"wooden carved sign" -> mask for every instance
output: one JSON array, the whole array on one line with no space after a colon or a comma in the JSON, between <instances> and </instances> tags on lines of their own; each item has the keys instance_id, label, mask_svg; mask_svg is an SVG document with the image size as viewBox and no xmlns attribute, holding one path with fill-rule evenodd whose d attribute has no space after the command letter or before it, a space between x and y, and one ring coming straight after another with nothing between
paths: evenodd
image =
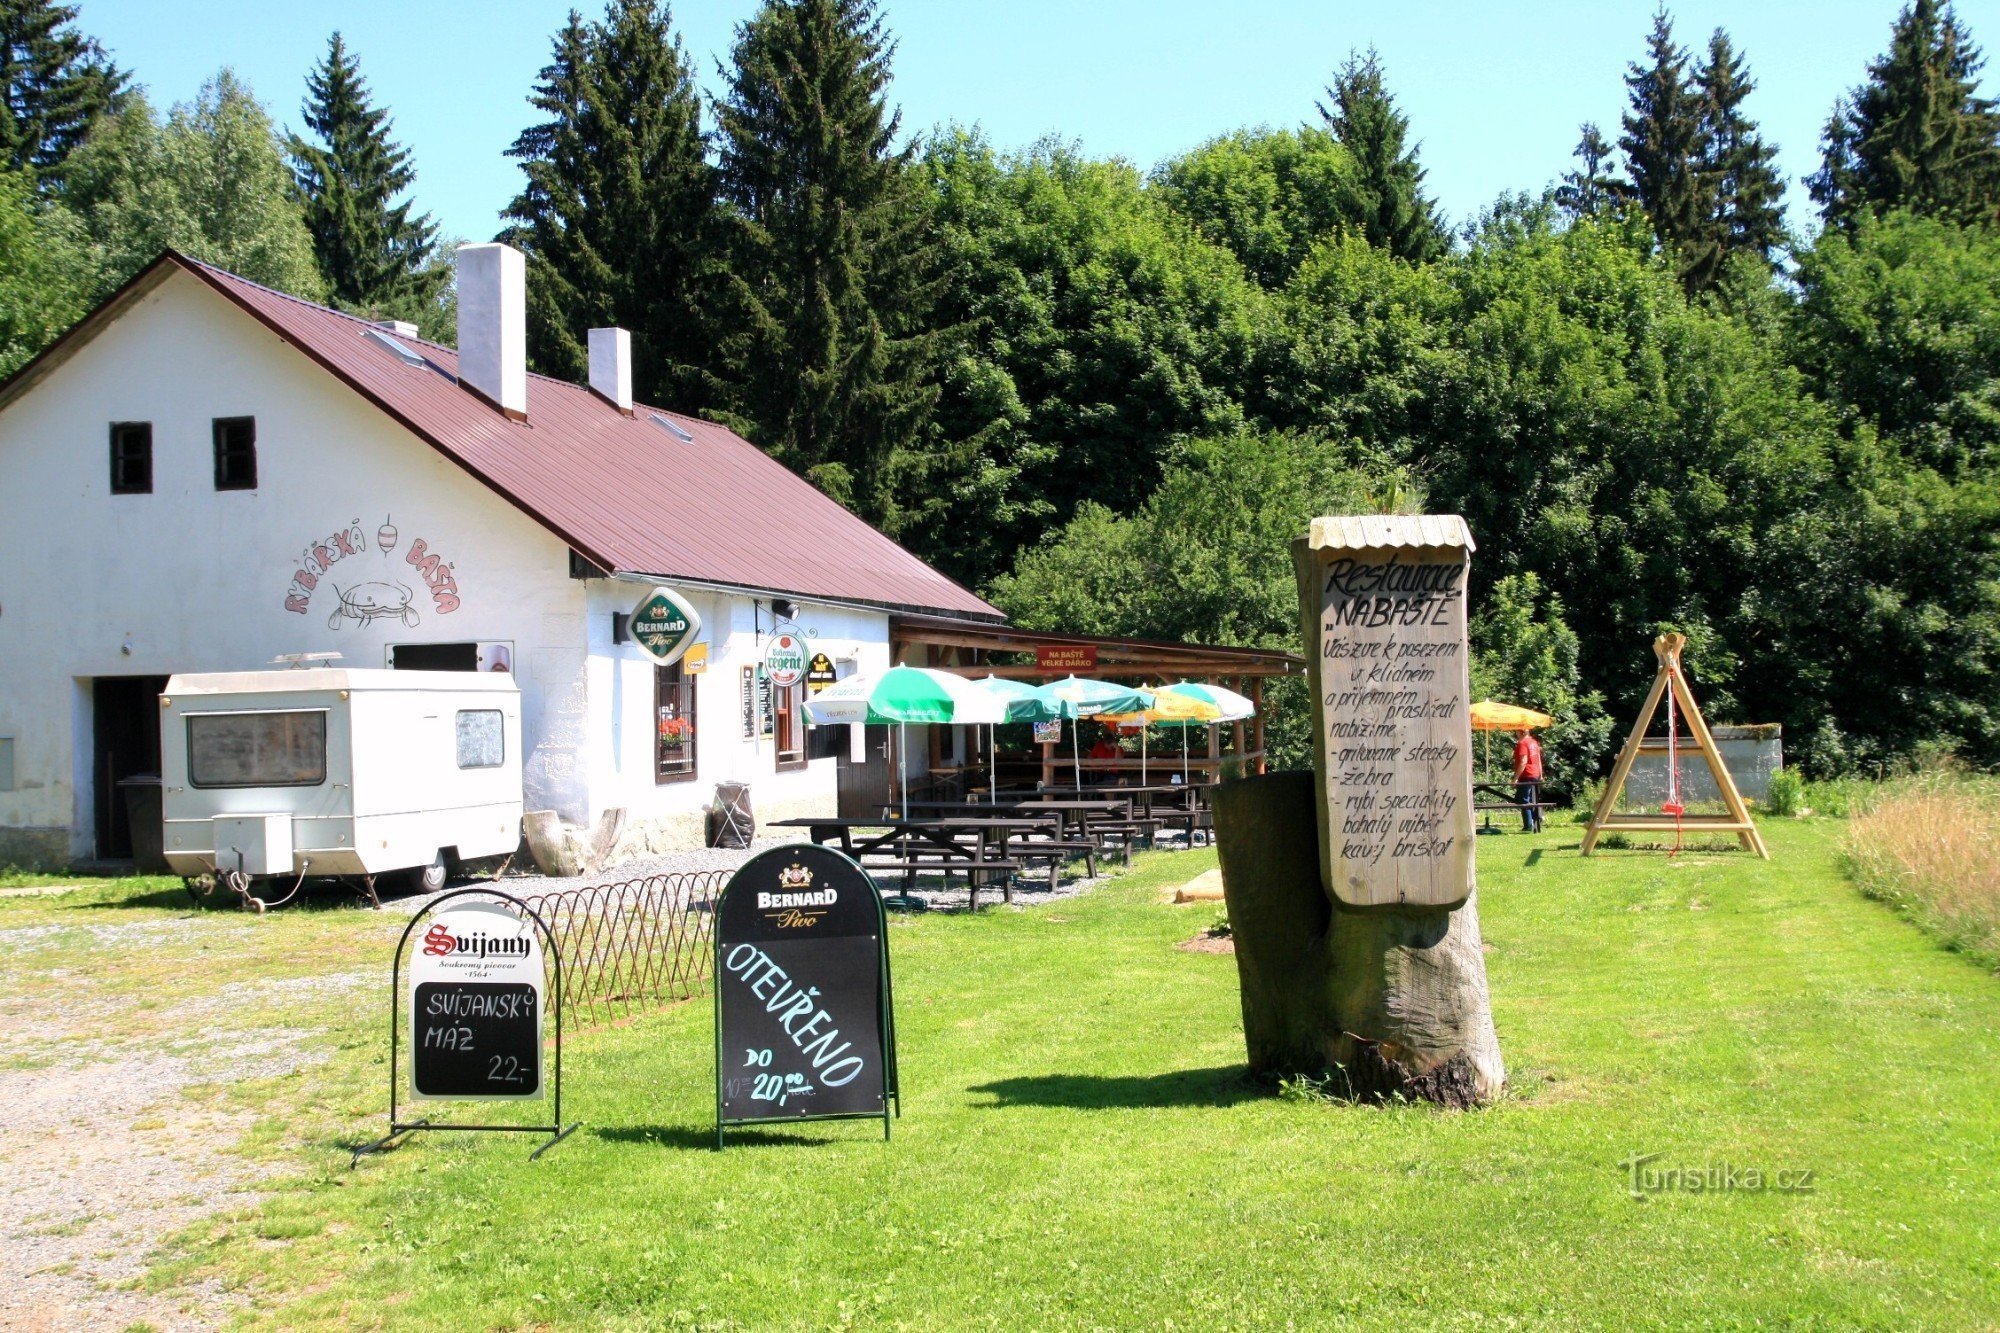
<instances>
[{"instance_id":1,"label":"wooden carved sign","mask_svg":"<svg viewBox=\"0 0 2000 1333\"><path fill-rule=\"evenodd\" d=\"M1323 879L1343 902L1356 905L1454 906L1474 890L1472 782L1466 595L1472 539L1460 516L1317 517L1306 539L1294 544L1316 716L1315 770L1321 794L1318 811Z\"/></svg>"}]
</instances>

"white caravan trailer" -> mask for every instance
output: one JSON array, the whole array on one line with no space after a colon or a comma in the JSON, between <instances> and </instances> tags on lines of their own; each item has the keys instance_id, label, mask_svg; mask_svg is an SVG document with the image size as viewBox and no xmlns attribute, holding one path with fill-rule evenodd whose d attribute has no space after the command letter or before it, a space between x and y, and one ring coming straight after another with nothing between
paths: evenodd
<instances>
[{"instance_id":1,"label":"white caravan trailer","mask_svg":"<svg viewBox=\"0 0 2000 1333\"><path fill-rule=\"evenodd\" d=\"M450 862L512 853L520 843L523 800L520 694L511 674L403 670L295 669L173 676L161 696L164 851L171 868L187 878L213 873L249 898L246 879L361 876L372 897L375 876L404 871L412 888L441 888Z\"/></svg>"}]
</instances>

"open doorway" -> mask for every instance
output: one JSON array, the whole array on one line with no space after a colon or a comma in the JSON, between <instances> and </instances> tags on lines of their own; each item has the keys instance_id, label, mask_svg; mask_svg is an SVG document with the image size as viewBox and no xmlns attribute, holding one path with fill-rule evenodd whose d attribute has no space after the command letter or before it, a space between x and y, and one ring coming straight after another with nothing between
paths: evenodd
<instances>
[{"instance_id":1,"label":"open doorway","mask_svg":"<svg viewBox=\"0 0 2000 1333\"><path fill-rule=\"evenodd\" d=\"M93 751L96 857L103 860L130 859L134 853L132 832L127 814L125 792L117 785L125 779L143 775L157 776L161 770L159 697L167 685L167 676L134 676L130 677L97 677L92 681Z\"/></svg>"}]
</instances>

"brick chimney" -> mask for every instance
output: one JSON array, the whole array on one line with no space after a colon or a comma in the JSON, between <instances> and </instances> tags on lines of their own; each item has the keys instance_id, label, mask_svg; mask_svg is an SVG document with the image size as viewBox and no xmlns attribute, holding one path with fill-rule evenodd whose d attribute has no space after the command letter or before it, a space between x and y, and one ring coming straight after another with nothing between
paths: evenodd
<instances>
[{"instance_id":1,"label":"brick chimney","mask_svg":"<svg viewBox=\"0 0 2000 1333\"><path fill-rule=\"evenodd\" d=\"M460 385L515 420L527 420L527 378L525 340L525 261L520 251L499 242L460 246L457 252L458 290L458 348Z\"/></svg>"}]
</instances>

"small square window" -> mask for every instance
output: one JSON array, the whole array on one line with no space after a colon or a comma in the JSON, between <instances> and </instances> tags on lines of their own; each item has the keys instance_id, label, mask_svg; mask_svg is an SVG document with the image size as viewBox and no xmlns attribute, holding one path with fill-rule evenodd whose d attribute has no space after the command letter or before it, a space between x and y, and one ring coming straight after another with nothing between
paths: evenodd
<instances>
[{"instance_id":1,"label":"small square window","mask_svg":"<svg viewBox=\"0 0 2000 1333\"><path fill-rule=\"evenodd\" d=\"M215 486L217 490L251 490L257 487L254 417L214 418L213 431L215 467Z\"/></svg>"},{"instance_id":2,"label":"small square window","mask_svg":"<svg viewBox=\"0 0 2000 1333\"><path fill-rule=\"evenodd\" d=\"M116 422L110 426L110 489L112 494L150 494L152 490L152 430L150 422Z\"/></svg>"},{"instance_id":3,"label":"small square window","mask_svg":"<svg viewBox=\"0 0 2000 1333\"><path fill-rule=\"evenodd\" d=\"M500 767L504 762L504 724L501 710L461 710L456 713L456 765L461 769Z\"/></svg>"}]
</instances>

